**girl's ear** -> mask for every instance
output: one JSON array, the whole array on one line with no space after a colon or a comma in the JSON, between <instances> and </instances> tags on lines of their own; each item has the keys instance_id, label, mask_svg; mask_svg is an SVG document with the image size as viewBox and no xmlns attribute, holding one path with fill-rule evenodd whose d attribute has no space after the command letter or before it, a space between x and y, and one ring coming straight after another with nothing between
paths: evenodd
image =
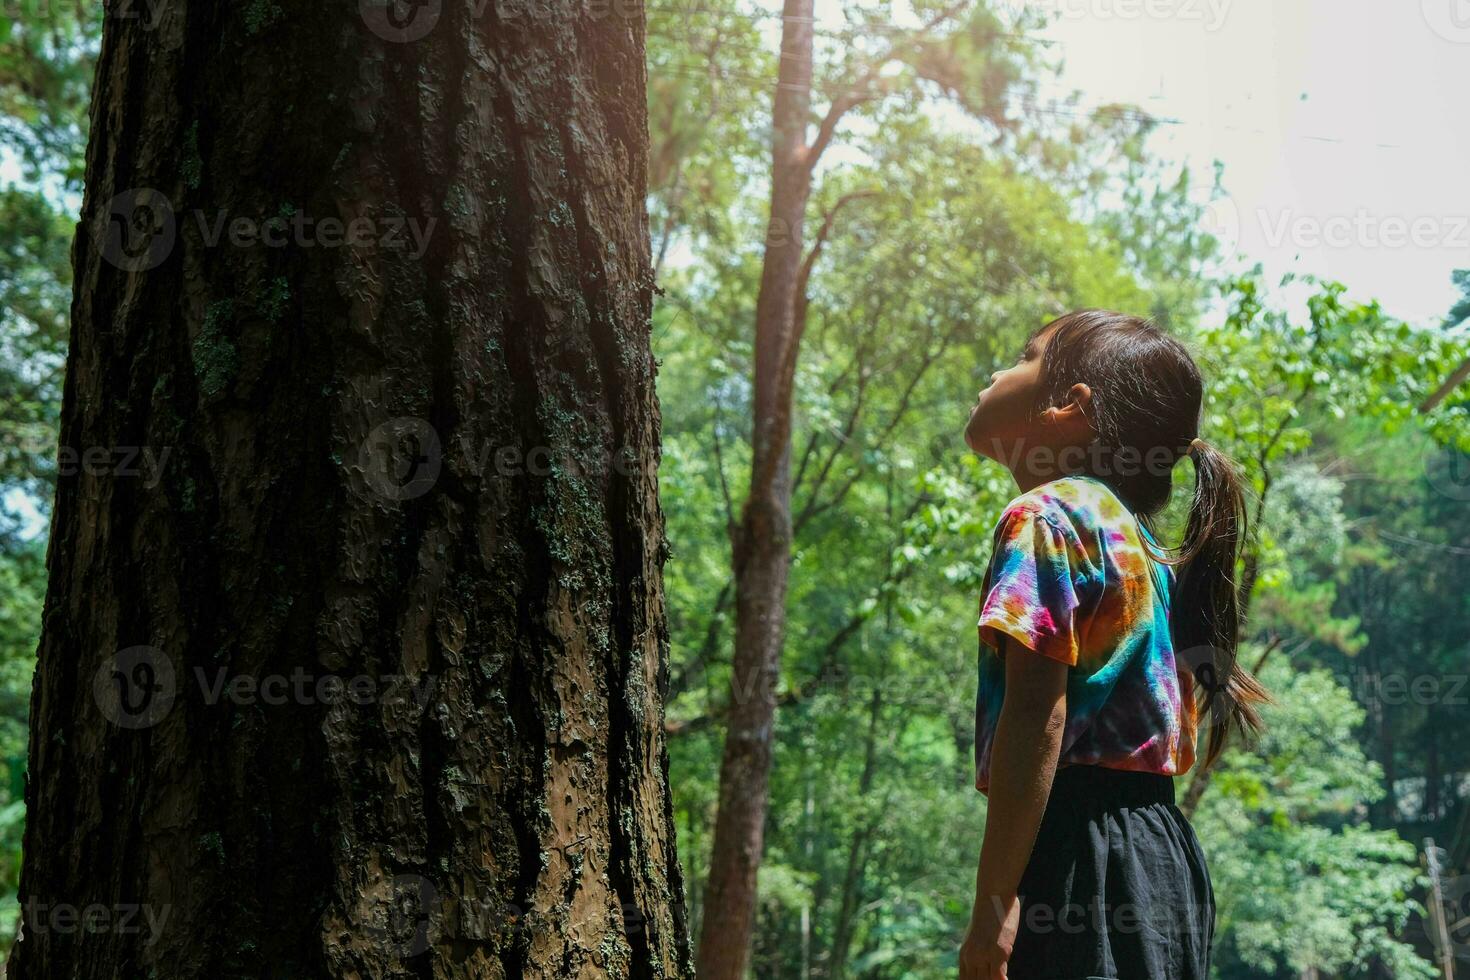
<instances>
[{"instance_id":1,"label":"girl's ear","mask_svg":"<svg viewBox=\"0 0 1470 980\"><path fill-rule=\"evenodd\" d=\"M1073 385L1068 394L1069 398L1069 407L1074 406L1089 423L1090 427L1092 392L1089 385L1080 382Z\"/></svg>"},{"instance_id":2,"label":"girl's ear","mask_svg":"<svg viewBox=\"0 0 1470 980\"><path fill-rule=\"evenodd\" d=\"M1052 407L1046 410L1046 417L1051 424L1065 425L1077 427L1080 435L1084 430L1090 434L1093 430L1090 419L1092 395L1091 387L1084 383L1076 383L1067 392L1067 400L1061 405Z\"/></svg>"}]
</instances>

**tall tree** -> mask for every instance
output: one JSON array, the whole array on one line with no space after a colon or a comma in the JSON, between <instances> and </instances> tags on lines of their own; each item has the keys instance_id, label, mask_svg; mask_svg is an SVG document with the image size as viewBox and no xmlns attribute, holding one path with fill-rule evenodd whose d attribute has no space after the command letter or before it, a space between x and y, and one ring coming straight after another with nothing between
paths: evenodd
<instances>
[{"instance_id":1,"label":"tall tree","mask_svg":"<svg viewBox=\"0 0 1470 980\"><path fill-rule=\"evenodd\" d=\"M787 0L773 116L770 228L780 233L768 238L756 308L752 418L752 467L749 488L737 525L730 528L735 586L735 651L733 690L745 689L732 697L720 774L720 795L698 954L698 975L709 980L738 980L744 975L754 914L756 877L761 857L772 753L776 682L783 642L791 528L790 413L788 358L794 361L793 314L802 254L805 211L811 188L811 147L807 146L812 64L812 0Z\"/></svg>"},{"instance_id":2,"label":"tall tree","mask_svg":"<svg viewBox=\"0 0 1470 980\"><path fill-rule=\"evenodd\" d=\"M645 198L647 144L641 7L584 5L396 4L363 5L146 5L108 18L98 65L76 273L45 620L33 697L21 935L8 960L14 976L688 976L690 956L670 812L661 718L668 648L660 570L666 550L656 482L660 423L648 337L652 283Z\"/></svg>"},{"instance_id":3,"label":"tall tree","mask_svg":"<svg viewBox=\"0 0 1470 980\"><path fill-rule=\"evenodd\" d=\"M839 58L823 111L812 112L816 83L814 0L786 0L783 7L780 57L771 112L769 210L754 317L749 485L737 518L730 521L734 616L734 651L717 812L699 941L698 974L710 980L737 980L744 975L754 919L757 875L762 857L777 704L776 690L785 638L787 592L793 538L791 453L795 380L806 321L810 275L843 205L872 192L858 191L841 196L827 210L809 246L805 231L808 206L822 159L855 109L875 104L896 93L919 97L925 82L977 115L999 124L1007 112L1003 96L1019 72L1019 58L995 50L1004 39L992 13L967 1L919 5L920 23L908 29L886 25L869 32L881 38L875 46L863 38L871 24L855 23L845 58Z\"/></svg>"}]
</instances>

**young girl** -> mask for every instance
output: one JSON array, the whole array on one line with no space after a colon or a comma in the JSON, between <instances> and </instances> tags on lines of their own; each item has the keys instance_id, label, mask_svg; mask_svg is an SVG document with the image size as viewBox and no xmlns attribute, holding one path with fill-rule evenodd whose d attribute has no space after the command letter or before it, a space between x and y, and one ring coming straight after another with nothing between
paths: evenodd
<instances>
[{"instance_id":1,"label":"young girl","mask_svg":"<svg viewBox=\"0 0 1470 980\"><path fill-rule=\"evenodd\" d=\"M1233 573L1244 530L1243 490L1231 461L1199 437L1203 382L1184 346L1146 321L1110 311L1082 310L1050 322L1030 338L1017 365L995 373L974 407L964 434L971 449L1008 467L1022 491L999 520L979 614L980 661L976 719L976 784L989 800L973 913L960 955L960 980L1206 980L1214 925L1214 897L1202 851L1175 799L1173 777L1192 766L1199 712L1209 717L1208 765L1232 728L1259 729L1255 707L1267 694L1235 661L1239 611ZM1164 555L1148 524L1170 498L1172 468L1187 454L1194 464L1195 488L1183 546L1173 557Z\"/></svg>"}]
</instances>

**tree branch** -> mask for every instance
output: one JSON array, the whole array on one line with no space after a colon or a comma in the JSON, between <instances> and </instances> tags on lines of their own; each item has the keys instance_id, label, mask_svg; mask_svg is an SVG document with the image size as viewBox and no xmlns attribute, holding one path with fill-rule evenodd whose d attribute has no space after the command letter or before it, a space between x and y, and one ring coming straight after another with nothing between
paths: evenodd
<instances>
[{"instance_id":1,"label":"tree branch","mask_svg":"<svg viewBox=\"0 0 1470 980\"><path fill-rule=\"evenodd\" d=\"M776 701L778 708L785 708L804 701L814 688L818 688L836 675L839 655L847 643L873 614L864 600L824 645L818 659L818 668L805 685L789 688L778 695ZM899 534L888 554L888 570L883 579L868 595L869 599L880 596L885 590L901 583L919 566L916 562L896 566L895 557L907 539ZM723 721L729 710L728 704L702 715L680 721L666 719L663 730L670 735L686 735L703 730ZM913 517L921 507L933 499L926 493L916 495L899 522L901 526Z\"/></svg>"},{"instance_id":2,"label":"tree branch","mask_svg":"<svg viewBox=\"0 0 1470 980\"><path fill-rule=\"evenodd\" d=\"M874 87L885 67L908 53L908 49L927 39L933 31L970 5L968 0L961 0L939 12L917 30L892 44L887 51L870 63L858 79L848 90L833 99L819 126L815 138L802 152L803 164L811 171L833 139L837 127L845 114L857 106L888 93Z\"/></svg>"}]
</instances>

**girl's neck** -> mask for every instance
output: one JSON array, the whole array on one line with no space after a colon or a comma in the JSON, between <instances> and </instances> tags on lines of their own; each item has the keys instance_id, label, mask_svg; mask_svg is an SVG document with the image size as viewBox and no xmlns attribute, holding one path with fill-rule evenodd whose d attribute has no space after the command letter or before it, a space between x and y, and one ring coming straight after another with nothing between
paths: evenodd
<instances>
[{"instance_id":1,"label":"girl's neck","mask_svg":"<svg viewBox=\"0 0 1470 980\"><path fill-rule=\"evenodd\" d=\"M1058 468L1052 468L1044 471L1032 470L1023 466L1019 466L1011 469L1012 475L1021 493L1027 493L1043 485L1057 480L1074 477L1083 477L1096 479L1080 469L1069 470Z\"/></svg>"}]
</instances>

